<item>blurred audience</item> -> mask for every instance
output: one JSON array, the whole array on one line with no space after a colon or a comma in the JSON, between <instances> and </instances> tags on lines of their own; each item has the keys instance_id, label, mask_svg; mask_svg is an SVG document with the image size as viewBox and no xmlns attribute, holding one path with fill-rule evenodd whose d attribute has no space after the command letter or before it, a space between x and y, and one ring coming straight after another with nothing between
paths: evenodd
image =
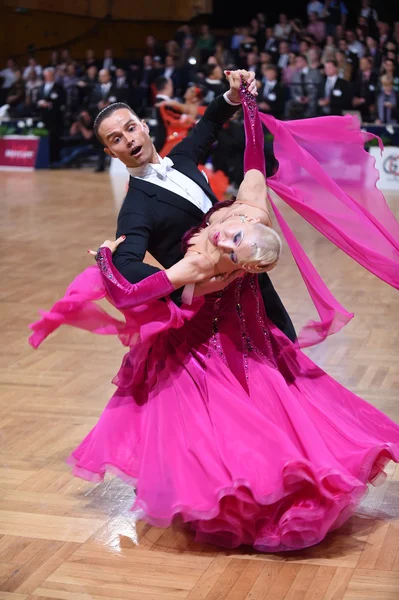
<instances>
[{"instance_id":1,"label":"blurred audience","mask_svg":"<svg viewBox=\"0 0 399 600\"><path fill-rule=\"evenodd\" d=\"M351 13L343 0L314 0L307 3L305 20L282 12L275 24L263 13L229 31L217 35L205 22L200 25L183 24L172 39L162 41L148 34L140 56L133 60L116 56L111 48L105 48L99 58L90 47L77 59L68 47L52 50L40 63L34 54L17 63L10 56L0 71L0 107L7 104L9 117L17 119L27 117L43 121L49 132L51 161L56 169L78 164L91 154L99 172L105 170L107 158L93 135L92 124L97 113L112 102L120 101L129 104L141 118L146 118L160 152L167 132L162 118L173 116L168 122L194 124L215 96L223 93L227 88L224 70L242 68L253 71L258 82L258 103L260 110L281 119L296 119L313 117L317 115L355 113L367 124L398 124L399 61L399 21L391 25L379 19L377 2L362 0L357 12ZM244 148L239 126L241 117L240 113L223 129L221 147ZM226 167L232 180L232 170Z\"/></svg>"}]
</instances>

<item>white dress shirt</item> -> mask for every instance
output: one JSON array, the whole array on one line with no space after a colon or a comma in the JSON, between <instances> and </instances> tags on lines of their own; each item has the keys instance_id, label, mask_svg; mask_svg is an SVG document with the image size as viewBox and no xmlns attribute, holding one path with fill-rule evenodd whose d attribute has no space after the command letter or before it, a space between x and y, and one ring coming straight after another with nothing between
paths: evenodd
<instances>
[{"instance_id":1,"label":"white dress shirt","mask_svg":"<svg viewBox=\"0 0 399 600\"><path fill-rule=\"evenodd\" d=\"M265 83L263 93L264 98L268 98L269 95L277 84L277 80L273 80L271 81L266 79L264 83Z\"/></svg>"},{"instance_id":2,"label":"white dress shirt","mask_svg":"<svg viewBox=\"0 0 399 600\"><path fill-rule=\"evenodd\" d=\"M325 85L325 96L326 98L330 98L330 95L335 85L338 78L338 76L331 76L327 78Z\"/></svg>"},{"instance_id":3,"label":"white dress shirt","mask_svg":"<svg viewBox=\"0 0 399 600\"><path fill-rule=\"evenodd\" d=\"M168 157L162 158L158 156L160 163L148 163L142 167L130 168L127 169L130 175L139 179L152 183L177 194L189 201L206 214L212 206L212 202L198 184L182 173L173 168L173 161Z\"/></svg>"},{"instance_id":4,"label":"white dress shirt","mask_svg":"<svg viewBox=\"0 0 399 600\"><path fill-rule=\"evenodd\" d=\"M52 89L54 85L54 82L46 82L44 85L44 95L47 96L48 96Z\"/></svg>"},{"instance_id":5,"label":"white dress shirt","mask_svg":"<svg viewBox=\"0 0 399 600\"><path fill-rule=\"evenodd\" d=\"M161 158L158 154L159 163L149 163L141 167L131 168L127 168L130 175L139 179L152 183L177 194L189 201L196 206L204 213L208 212L212 206L212 202L199 185L182 173L173 168L173 162L169 157ZM240 102L236 103L232 102L228 97L228 91L223 96L225 101L230 105L237 106L241 104ZM204 174L205 179L208 181L208 177Z\"/></svg>"}]
</instances>

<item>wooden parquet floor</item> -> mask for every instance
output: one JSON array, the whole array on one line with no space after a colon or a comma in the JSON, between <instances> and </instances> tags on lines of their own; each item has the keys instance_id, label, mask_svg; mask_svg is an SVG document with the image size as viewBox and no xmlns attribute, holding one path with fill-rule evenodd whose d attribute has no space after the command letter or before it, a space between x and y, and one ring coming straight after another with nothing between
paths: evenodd
<instances>
[{"instance_id":1,"label":"wooden parquet floor","mask_svg":"<svg viewBox=\"0 0 399 600\"><path fill-rule=\"evenodd\" d=\"M85 249L98 246L105 238L113 236L117 204L108 175L69 171L61 172L1 173L0 302L1 362L0 371L0 600L264 600L399 600L399 468L390 465L386 485L372 490L349 523L314 549L282 555L262 555L244 548L232 553L194 543L191 537L174 529L160 530L141 523L135 524L129 512L133 500L131 489L115 478L97 486L72 477L64 460L95 423L113 390L111 379L118 370L123 351L116 340L97 337L77 330L60 330L36 352L28 346L28 324L37 319L38 309L47 309L61 295L72 278L91 261ZM310 353L314 360L342 383L399 422L399 350L398 293L364 271L298 219L290 221L319 270L342 303L357 315L347 328ZM272 277L297 326L303 323L309 303L288 251ZM391 206L399 218L399 198L390 198Z\"/></svg>"}]
</instances>

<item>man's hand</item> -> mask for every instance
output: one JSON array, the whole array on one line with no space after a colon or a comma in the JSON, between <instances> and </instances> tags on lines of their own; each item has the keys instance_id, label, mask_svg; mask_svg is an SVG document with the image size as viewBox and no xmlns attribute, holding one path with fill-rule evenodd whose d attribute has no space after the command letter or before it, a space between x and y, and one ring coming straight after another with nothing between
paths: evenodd
<instances>
[{"instance_id":1,"label":"man's hand","mask_svg":"<svg viewBox=\"0 0 399 600\"><path fill-rule=\"evenodd\" d=\"M194 297L198 297L210 294L215 293L222 290L238 277L244 273L241 269L239 269L227 275L228 276L222 275L216 276L207 281L195 284Z\"/></svg>"},{"instance_id":2,"label":"man's hand","mask_svg":"<svg viewBox=\"0 0 399 600\"><path fill-rule=\"evenodd\" d=\"M100 248L105 247L106 247L110 249L112 254L114 254L114 253L120 244L126 239L125 235L120 236L120 237L113 241L107 240L100 246ZM97 256L97 251L95 251L88 249L90 250L87 250L88 253L95 257Z\"/></svg>"},{"instance_id":3,"label":"man's hand","mask_svg":"<svg viewBox=\"0 0 399 600\"><path fill-rule=\"evenodd\" d=\"M241 100L239 92L242 80L247 83L248 91L255 96L258 94L256 82L255 77L255 73L247 71L242 69L231 71L223 71L230 85L230 89L228 92L228 97L231 102L240 104Z\"/></svg>"}]
</instances>

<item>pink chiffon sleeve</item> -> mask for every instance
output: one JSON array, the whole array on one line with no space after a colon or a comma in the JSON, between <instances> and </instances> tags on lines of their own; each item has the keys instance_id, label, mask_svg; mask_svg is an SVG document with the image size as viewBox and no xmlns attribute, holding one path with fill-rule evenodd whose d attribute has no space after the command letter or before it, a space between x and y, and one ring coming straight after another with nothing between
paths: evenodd
<instances>
[{"instance_id":1,"label":"pink chiffon sleeve","mask_svg":"<svg viewBox=\"0 0 399 600\"><path fill-rule=\"evenodd\" d=\"M176 310L172 301L156 301L169 295L174 290L165 272L160 271L136 284L129 283L113 266L111 251L106 248L100 248L98 255L98 266L90 267L77 276L68 287L64 297L55 303L49 312L40 311L41 319L29 326L33 332L28 341L35 349L52 333L62 325L69 325L103 335L117 335L125 345L130 345L140 330L140 326L145 323L150 310L157 324L170 321L171 316ZM121 321L107 313L97 302L105 298L121 312L125 319Z\"/></svg>"},{"instance_id":2,"label":"pink chiffon sleeve","mask_svg":"<svg viewBox=\"0 0 399 600\"><path fill-rule=\"evenodd\" d=\"M376 136L361 130L358 118L349 115L342 117L331 116L295 121L282 122L269 115L259 114L254 98L242 87L241 92L245 121L245 128L248 152L244 160L245 168L258 168L259 157L251 158L256 154L252 142L254 134L261 121L274 136L274 153L279 165L276 174L267 180L268 188L332 242L369 271L395 288L399 289L399 225L389 208L382 193L376 186L379 175L375 167L375 160L364 148L365 143ZM273 194L269 194L269 199L281 229L320 317L320 321L310 321L299 335L299 345L303 347L315 344L341 329L353 316L334 297L314 267L278 209ZM259 152L264 150L257 144Z\"/></svg>"}]
</instances>

